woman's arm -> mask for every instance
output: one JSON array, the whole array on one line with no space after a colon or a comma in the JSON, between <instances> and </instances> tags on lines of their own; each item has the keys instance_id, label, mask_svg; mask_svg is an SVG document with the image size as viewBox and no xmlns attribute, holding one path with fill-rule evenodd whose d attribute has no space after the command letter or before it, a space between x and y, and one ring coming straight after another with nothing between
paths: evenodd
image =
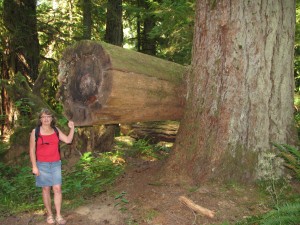
<instances>
[{"instance_id":1,"label":"woman's arm","mask_svg":"<svg viewBox=\"0 0 300 225\"><path fill-rule=\"evenodd\" d=\"M35 133L35 129L33 129L31 133L30 138L29 150L30 158L32 165L32 173L36 175L37 176L39 176L39 171L37 167L36 160L36 146Z\"/></svg>"},{"instance_id":2,"label":"woman's arm","mask_svg":"<svg viewBox=\"0 0 300 225\"><path fill-rule=\"evenodd\" d=\"M73 139L74 133L75 128L74 123L73 121L69 121L68 124L68 125L70 129L69 133L70 134L66 135L59 129L58 128L59 134L59 139L64 142L68 144L70 144L71 143Z\"/></svg>"}]
</instances>

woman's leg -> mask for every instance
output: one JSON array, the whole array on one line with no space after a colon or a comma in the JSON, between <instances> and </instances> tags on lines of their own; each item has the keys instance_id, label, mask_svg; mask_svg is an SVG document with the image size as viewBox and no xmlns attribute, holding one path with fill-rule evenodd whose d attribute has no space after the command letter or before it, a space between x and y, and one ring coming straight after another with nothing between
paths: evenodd
<instances>
[{"instance_id":1,"label":"woman's leg","mask_svg":"<svg viewBox=\"0 0 300 225\"><path fill-rule=\"evenodd\" d=\"M43 187L42 188L42 194L44 205L47 211L47 215L49 216L52 215L51 202L51 197L50 193L51 187L47 186Z\"/></svg>"},{"instance_id":2,"label":"woman's leg","mask_svg":"<svg viewBox=\"0 0 300 225\"><path fill-rule=\"evenodd\" d=\"M53 186L54 198L54 202L56 211L56 215L57 217L61 217L61 210L62 198L62 194L61 185L59 184L60 185L55 185Z\"/></svg>"},{"instance_id":3,"label":"woman's leg","mask_svg":"<svg viewBox=\"0 0 300 225\"><path fill-rule=\"evenodd\" d=\"M54 198L54 202L56 210L56 222L60 225L66 224L66 220L61 216L61 212L62 198L62 194L61 185L59 184L60 185L55 185L53 186Z\"/></svg>"}]
</instances>

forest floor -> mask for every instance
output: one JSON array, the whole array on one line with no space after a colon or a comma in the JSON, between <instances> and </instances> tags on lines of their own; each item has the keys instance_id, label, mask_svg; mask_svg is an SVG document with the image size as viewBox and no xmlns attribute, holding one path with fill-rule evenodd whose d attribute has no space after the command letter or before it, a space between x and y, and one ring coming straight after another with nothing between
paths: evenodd
<instances>
[{"instance_id":1,"label":"forest floor","mask_svg":"<svg viewBox=\"0 0 300 225\"><path fill-rule=\"evenodd\" d=\"M224 225L232 224L253 215L258 215L270 210L269 206L274 204L271 196L262 193L257 187L251 186L244 186L236 184L229 184L205 183L196 187L179 184L167 184L161 183L157 178L163 161L149 161L142 159L132 158L126 160L127 166L125 172L115 183L109 190L87 201L82 205L74 209L63 209L63 213L68 225L177 225ZM46 224L44 212L31 212L5 218L0 224L5 225L39 225ZM196 213L178 200L180 196L184 196L191 200L196 204L215 212L214 218L210 218Z\"/></svg>"}]
</instances>

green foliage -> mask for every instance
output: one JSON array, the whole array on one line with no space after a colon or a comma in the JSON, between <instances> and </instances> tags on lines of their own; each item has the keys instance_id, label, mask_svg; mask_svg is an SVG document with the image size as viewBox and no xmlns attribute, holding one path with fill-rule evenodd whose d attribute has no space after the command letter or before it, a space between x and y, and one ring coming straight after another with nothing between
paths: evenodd
<instances>
[{"instance_id":1,"label":"green foliage","mask_svg":"<svg viewBox=\"0 0 300 225\"><path fill-rule=\"evenodd\" d=\"M193 0L179 0L175 1L171 0L165 0L161 2L157 2L152 4L151 8L155 17L158 21L157 24L151 32L152 37L159 37L158 54L159 57L182 64L190 64L191 58L191 54L194 24L195 4Z\"/></svg>"},{"instance_id":2,"label":"green foliage","mask_svg":"<svg viewBox=\"0 0 300 225\"><path fill-rule=\"evenodd\" d=\"M300 200L298 195L290 195L290 187L288 183L287 179L267 179L269 180L260 181L259 185L271 196L274 201L275 205L274 209L264 214L256 216L253 216L245 220L238 222L237 225L251 225L255 224L274 225L279 225L284 224L295 225L300 224ZM294 173L295 177L299 180L300 157L300 153L298 149L294 147L284 144L278 144L272 143L277 148L279 152L276 156L284 159L286 167L290 169Z\"/></svg>"},{"instance_id":3,"label":"green foliage","mask_svg":"<svg viewBox=\"0 0 300 225\"><path fill-rule=\"evenodd\" d=\"M284 159L285 161L285 166L292 171L293 171L294 174L296 179L298 179L300 182L300 152L297 148L284 144L274 144L280 152L278 155L280 157Z\"/></svg>"},{"instance_id":4,"label":"green foliage","mask_svg":"<svg viewBox=\"0 0 300 225\"><path fill-rule=\"evenodd\" d=\"M150 32L149 37L153 39L157 40L157 56L164 59L182 64L190 64L191 58L192 40L193 36L194 12L194 0L164 0L162 1L146 1L150 8L146 10L143 6L141 7L135 5L130 2L124 2L124 18L123 16L125 32L124 35L125 47L133 46L137 49L137 24L139 21L142 28L143 28L142 21L146 18L155 19L155 26Z\"/></svg>"},{"instance_id":5,"label":"green foliage","mask_svg":"<svg viewBox=\"0 0 300 225\"><path fill-rule=\"evenodd\" d=\"M66 177L63 186L63 191L65 198L70 199L70 200L77 197L83 196L86 198L93 196L104 191L106 186L113 183L117 176L123 171L123 167L121 164L115 163L111 160L116 156L111 153L100 154L98 157L94 157L90 151L84 154L71 172L64 172L64 177Z\"/></svg>"},{"instance_id":6,"label":"green foliage","mask_svg":"<svg viewBox=\"0 0 300 225\"><path fill-rule=\"evenodd\" d=\"M0 208L0 216L6 215L10 213L15 213L29 209L36 208L42 202L38 201L40 196L39 191L35 188L34 183L34 177L31 173L31 167L8 166L0 162L0 203L1 201Z\"/></svg>"},{"instance_id":7,"label":"green foliage","mask_svg":"<svg viewBox=\"0 0 300 225\"><path fill-rule=\"evenodd\" d=\"M32 113L32 107L34 107L34 103L28 98L21 98L15 102L15 106L18 111L20 115L18 121L21 126L27 125L28 124L30 120L30 116Z\"/></svg>"},{"instance_id":8,"label":"green foliage","mask_svg":"<svg viewBox=\"0 0 300 225\"><path fill-rule=\"evenodd\" d=\"M124 153L126 156L135 157L141 157L153 159L161 159L167 157L170 151L170 148L166 146L163 146L155 144L151 144L149 140L145 139L138 139L128 144L121 141L117 141L116 143L119 147L124 149Z\"/></svg>"},{"instance_id":9,"label":"green foliage","mask_svg":"<svg viewBox=\"0 0 300 225\"><path fill-rule=\"evenodd\" d=\"M127 210L126 205L127 204L130 202L124 197L126 194L126 192L124 191L119 194L115 196L115 200L120 200L114 205L117 206L119 205L120 207L120 211L124 211Z\"/></svg>"},{"instance_id":10,"label":"green foliage","mask_svg":"<svg viewBox=\"0 0 300 225\"><path fill-rule=\"evenodd\" d=\"M265 214L258 216L251 217L246 220L241 221L235 224L238 225L252 225L256 224L265 225L296 225L300 224L300 202L295 202L291 203L285 204Z\"/></svg>"},{"instance_id":11,"label":"green foliage","mask_svg":"<svg viewBox=\"0 0 300 225\"><path fill-rule=\"evenodd\" d=\"M113 183L116 178L123 170L123 165L115 162L115 158L119 156L111 153L102 154L95 158L91 153L85 153L73 169L69 172L63 171L63 179L64 177L63 187L64 199L69 200L70 204L76 204L82 200L80 199L85 199L104 191L107 186ZM14 165L9 166L0 162L0 217L5 215L12 214L29 210L38 209L43 207L41 192L41 189L35 187L35 179L31 172L31 168L27 166L18 166Z\"/></svg>"},{"instance_id":12,"label":"green foliage","mask_svg":"<svg viewBox=\"0 0 300 225\"><path fill-rule=\"evenodd\" d=\"M26 148L29 144L29 135L33 128L33 127L26 126L24 127L20 127L16 128L14 133L10 136L9 142L11 143L11 146L15 146L17 145L21 146L26 144Z\"/></svg>"},{"instance_id":13,"label":"green foliage","mask_svg":"<svg viewBox=\"0 0 300 225\"><path fill-rule=\"evenodd\" d=\"M258 185L264 194L270 198L270 205L273 206L273 205L278 206L287 202L288 201L292 201L294 197L289 195L291 188L287 179L278 179L274 180L270 179L268 180L260 180L258 183Z\"/></svg>"},{"instance_id":14,"label":"green foliage","mask_svg":"<svg viewBox=\"0 0 300 225\"><path fill-rule=\"evenodd\" d=\"M6 154L9 149L9 147L10 147L8 143L1 141L0 142L0 159L2 159L5 154Z\"/></svg>"},{"instance_id":15,"label":"green foliage","mask_svg":"<svg viewBox=\"0 0 300 225\"><path fill-rule=\"evenodd\" d=\"M294 106L296 110L294 114L295 125L297 130L298 136L299 139L300 137L300 109L299 111L300 107L300 97L299 92L296 92L294 95Z\"/></svg>"}]
</instances>

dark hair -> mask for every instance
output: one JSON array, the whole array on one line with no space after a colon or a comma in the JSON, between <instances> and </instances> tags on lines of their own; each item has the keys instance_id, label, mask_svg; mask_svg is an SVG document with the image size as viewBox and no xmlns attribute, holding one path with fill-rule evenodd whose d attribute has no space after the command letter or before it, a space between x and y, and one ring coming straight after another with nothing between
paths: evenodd
<instances>
[{"instance_id":1,"label":"dark hair","mask_svg":"<svg viewBox=\"0 0 300 225\"><path fill-rule=\"evenodd\" d=\"M51 127L55 127L56 121L56 119L53 114L49 109L45 108L43 108L40 112L39 114L39 118L37 124L37 126L41 126L42 124L41 120L40 120L43 114L45 114L51 116L52 116Z\"/></svg>"}]
</instances>

